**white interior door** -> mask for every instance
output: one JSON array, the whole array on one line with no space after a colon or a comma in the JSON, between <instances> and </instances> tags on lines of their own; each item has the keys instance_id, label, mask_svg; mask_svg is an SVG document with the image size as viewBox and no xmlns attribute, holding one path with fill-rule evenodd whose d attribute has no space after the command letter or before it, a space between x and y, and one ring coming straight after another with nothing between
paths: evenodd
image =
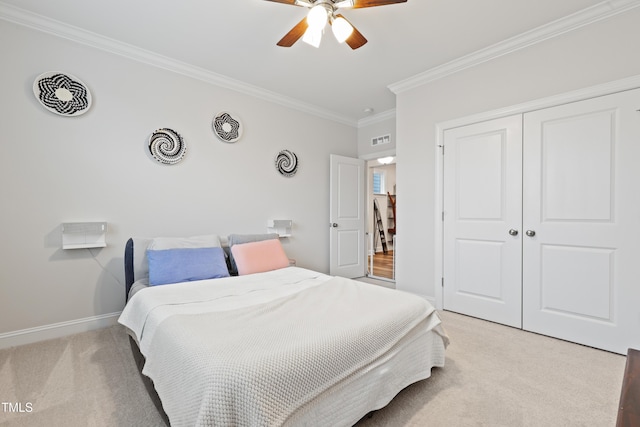
<instances>
[{"instance_id":1,"label":"white interior door","mask_svg":"<svg viewBox=\"0 0 640 427\"><path fill-rule=\"evenodd\" d=\"M444 275L443 304L445 309L521 328L521 264L522 178L522 115L518 115L444 131Z\"/></svg>"},{"instance_id":2,"label":"white interior door","mask_svg":"<svg viewBox=\"0 0 640 427\"><path fill-rule=\"evenodd\" d=\"M334 155L330 155L330 274L351 278L364 276L366 271L365 240L365 164L364 160Z\"/></svg>"},{"instance_id":3,"label":"white interior door","mask_svg":"<svg viewBox=\"0 0 640 427\"><path fill-rule=\"evenodd\" d=\"M640 194L638 190L640 182L640 90L634 90L524 114L524 229L536 234L523 237L523 327L528 330L624 354L628 347L640 347Z\"/></svg>"}]
</instances>

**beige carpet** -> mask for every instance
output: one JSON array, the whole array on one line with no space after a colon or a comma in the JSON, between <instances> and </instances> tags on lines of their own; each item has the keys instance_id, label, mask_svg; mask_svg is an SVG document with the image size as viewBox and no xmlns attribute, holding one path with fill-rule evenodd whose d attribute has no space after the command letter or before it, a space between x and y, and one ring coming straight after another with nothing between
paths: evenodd
<instances>
[{"instance_id":1,"label":"beige carpet","mask_svg":"<svg viewBox=\"0 0 640 427\"><path fill-rule=\"evenodd\" d=\"M614 426L625 361L625 357L537 335L444 311L442 318L451 339L445 367L434 370L431 378L413 385L402 391L388 406L359 422L358 427L384 426ZM121 327L117 326L64 338L0 351L0 413L0 426L162 426L166 425L146 390L133 358L127 335ZM4 403L20 404L24 412L10 412Z\"/></svg>"}]
</instances>

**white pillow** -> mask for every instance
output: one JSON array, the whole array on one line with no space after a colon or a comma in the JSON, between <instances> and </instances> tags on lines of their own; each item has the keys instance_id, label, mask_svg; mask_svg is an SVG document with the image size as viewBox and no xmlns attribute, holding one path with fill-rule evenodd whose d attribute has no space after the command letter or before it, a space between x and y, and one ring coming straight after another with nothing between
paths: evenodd
<instances>
[{"instance_id":1,"label":"white pillow","mask_svg":"<svg viewBox=\"0 0 640 427\"><path fill-rule=\"evenodd\" d=\"M149 277L148 262L146 252L147 248L151 243L153 239L145 238L141 238L133 237L133 260L134 276L134 280L138 281L137 280Z\"/></svg>"},{"instance_id":2,"label":"white pillow","mask_svg":"<svg viewBox=\"0 0 640 427\"><path fill-rule=\"evenodd\" d=\"M213 235L204 235L185 238L175 237L158 237L153 239L151 243L146 249L153 250L179 249L181 248L202 248L221 247L220 239L218 235L211 234Z\"/></svg>"}]
</instances>

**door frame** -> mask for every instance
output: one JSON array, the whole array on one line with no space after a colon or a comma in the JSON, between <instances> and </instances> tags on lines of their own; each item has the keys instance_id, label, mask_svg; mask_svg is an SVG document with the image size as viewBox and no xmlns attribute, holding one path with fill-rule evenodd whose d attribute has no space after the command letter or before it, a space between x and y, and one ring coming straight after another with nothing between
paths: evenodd
<instances>
[{"instance_id":1,"label":"door frame","mask_svg":"<svg viewBox=\"0 0 640 427\"><path fill-rule=\"evenodd\" d=\"M443 215L447 215L444 211L444 132L449 129L517 114L522 114L539 109L551 107L632 89L640 88L640 75L548 97L534 100L508 107L441 122L436 123L435 130L436 134L434 150L436 159L435 176L436 187L434 216L435 222L434 247L435 245L434 293L435 307L441 310L444 306L444 294L443 290L444 276L444 226Z\"/></svg>"},{"instance_id":2,"label":"door frame","mask_svg":"<svg viewBox=\"0 0 640 427\"><path fill-rule=\"evenodd\" d=\"M391 156L396 157L396 165L397 163L396 148L373 153L369 153L358 156L358 159L365 161L365 167L368 162L379 158ZM371 210L371 206L369 206L368 199L369 191L371 190L369 187L369 180L365 178L365 218L367 218ZM396 283L395 279L390 279L372 275L374 272L368 273L365 272L366 277L370 277L373 279ZM368 234L367 225L365 223L365 236L368 244L370 238ZM368 272L368 251L365 251L365 262ZM394 245L394 254L396 254L396 249ZM367 169L367 177L369 171Z\"/></svg>"}]
</instances>

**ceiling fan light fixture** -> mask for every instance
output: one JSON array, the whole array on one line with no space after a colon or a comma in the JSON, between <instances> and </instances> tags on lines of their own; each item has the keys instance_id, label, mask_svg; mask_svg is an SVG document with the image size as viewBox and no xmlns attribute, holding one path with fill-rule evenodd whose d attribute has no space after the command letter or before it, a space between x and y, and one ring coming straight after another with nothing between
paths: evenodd
<instances>
[{"instance_id":1,"label":"ceiling fan light fixture","mask_svg":"<svg viewBox=\"0 0 640 427\"><path fill-rule=\"evenodd\" d=\"M309 8L308 14L275 44L279 46L288 48L302 38L306 42L318 47L325 29L328 22L333 28L334 34L340 43L344 42L353 50L358 49L368 43L367 39L345 18L337 12L339 8L352 8L357 9L403 3L409 0L265 0L272 2L296 6L304 6Z\"/></svg>"},{"instance_id":2,"label":"ceiling fan light fixture","mask_svg":"<svg viewBox=\"0 0 640 427\"><path fill-rule=\"evenodd\" d=\"M322 28L318 29L314 29L310 26L305 32L302 39L304 42L314 47L319 48L321 42L322 36Z\"/></svg>"},{"instance_id":3,"label":"ceiling fan light fixture","mask_svg":"<svg viewBox=\"0 0 640 427\"><path fill-rule=\"evenodd\" d=\"M354 30L352 25L344 18L339 16L333 20L332 25L332 30L335 37L339 43L343 43L350 37Z\"/></svg>"},{"instance_id":4,"label":"ceiling fan light fixture","mask_svg":"<svg viewBox=\"0 0 640 427\"><path fill-rule=\"evenodd\" d=\"M318 4L311 8L307 16L307 22L309 29L313 29L315 31L321 31L326 25L328 21L329 17L328 11L323 4Z\"/></svg>"}]
</instances>

